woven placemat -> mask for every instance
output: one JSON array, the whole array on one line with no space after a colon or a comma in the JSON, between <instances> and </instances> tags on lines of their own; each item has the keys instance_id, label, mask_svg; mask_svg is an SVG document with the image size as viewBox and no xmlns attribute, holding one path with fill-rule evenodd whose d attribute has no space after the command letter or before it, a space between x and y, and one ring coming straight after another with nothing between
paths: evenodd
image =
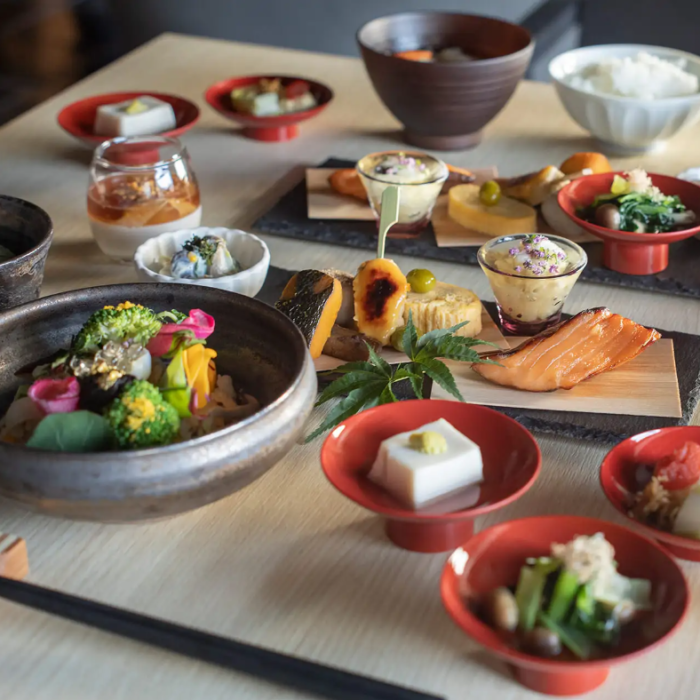
<instances>
[{"instance_id":1,"label":"woven placemat","mask_svg":"<svg viewBox=\"0 0 700 700\"><path fill-rule=\"evenodd\" d=\"M252 225L255 230L285 237L334 244L359 249L376 250L376 222L351 220L312 220L307 217L307 197L304 179L286 194L266 213ZM670 260L668 268L663 272L656 275L640 276L620 274L602 266L602 243L583 243L590 260L581 278L593 283L655 291L675 295L700 298L700 241L694 237L670 246ZM416 239L388 239L386 252L396 254L477 266L477 247L439 248L436 244L432 226L428 226ZM353 161L331 158L316 167L331 168L354 167Z\"/></svg>"},{"instance_id":2,"label":"woven placemat","mask_svg":"<svg viewBox=\"0 0 700 700\"><path fill-rule=\"evenodd\" d=\"M650 417L609 414L534 410L493 407L497 410L513 418L533 432L606 443L614 443L633 435L650 430L670 426L687 425L692 418L700 397L700 336L676 332L660 331L665 338L673 339L683 417L679 418ZM283 288L294 272L271 266L268 276L258 298L268 304L273 304L279 299ZM486 301L485 306L493 318L497 318L495 304Z\"/></svg>"}]
</instances>

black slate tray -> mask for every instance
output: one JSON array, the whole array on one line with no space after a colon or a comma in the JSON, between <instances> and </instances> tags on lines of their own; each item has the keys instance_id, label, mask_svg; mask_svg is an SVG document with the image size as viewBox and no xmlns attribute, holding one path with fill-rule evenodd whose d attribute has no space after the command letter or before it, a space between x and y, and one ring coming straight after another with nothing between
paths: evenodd
<instances>
[{"instance_id":1,"label":"black slate tray","mask_svg":"<svg viewBox=\"0 0 700 700\"><path fill-rule=\"evenodd\" d=\"M687 425L691 419L700 398L700 336L676 332L660 331L664 337L673 339L675 356L683 414L683 418L671 418L521 409L492 407L513 418L533 432L555 435L604 443L615 443L632 435L661 427ZM271 266L266 281L257 298L269 304L274 304L293 272ZM485 306L493 318L497 318L494 304L486 301Z\"/></svg>"},{"instance_id":2,"label":"black slate tray","mask_svg":"<svg viewBox=\"0 0 700 700\"><path fill-rule=\"evenodd\" d=\"M328 243L361 249L375 250L377 231L375 223L367 221L329 220L312 220L307 217L307 200L305 179L280 199L275 206L253 224L255 230L285 237ZM700 240L693 237L670 246L670 264L665 271L657 275L639 276L622 274L604 268L602 264L602 243L588 243L583 245L589 257L589 262L581 278L593 283L633 288L695 298L700 298ZM477 266L477 247L438 248L436 244L432 227L428 226L417 239L388 239L386 252ZM354 167L353 161L331 158L316 167L329 168Z\"/></svg>"}]
</instances>

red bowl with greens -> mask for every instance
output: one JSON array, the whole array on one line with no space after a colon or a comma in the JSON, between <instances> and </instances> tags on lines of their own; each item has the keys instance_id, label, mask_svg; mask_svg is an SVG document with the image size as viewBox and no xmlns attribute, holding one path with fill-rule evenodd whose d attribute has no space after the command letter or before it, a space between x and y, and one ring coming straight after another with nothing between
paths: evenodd
<instances>
[{"instance_id":1,"label":"red bowl with greens","mask_svg":"<svg viewBox=\"0 0 700 700\"><path fill-rule=\"evenodd\" d=\"M680 568L667 552L650 539L617 524L585 517L556 515L521 519L499 524L478 533L453 553L444 568L441 580L441 593L444 606L455 623L472 639L507 664L514 677L523 685L538 692L558 696L584 694L603 684L612 667L641 656L664 643L677 631L687 612L690 595L688 586ZM518 582L521 569L528 558L549 556L552 543L566 543L576 537L601 533L614 549L619 573L627 577L647 579L651 584L651 609L630 624L629 634L623 633L618 646L595 658L580 660L573 655L547 658L523 651L516 643L514 634L496 629L485 621L479 611L486 596L498 587L512 587ZM643 698L644 692L641 687L637 694Z\"/></svg>"},{"instance_id":2,"label":"red bowl with greens","mask_svg":"<svg viewBox=\"0 0 700 700\"><path fill-rule=\"evenodd\" d=\"M582 210L592 205L597 196L609 193L615 176L623 176L622 171L584 176L573 180L558 192L558 203L573 222L585 230L603 240L603 264L610 269L626 274L641 275L655 274L667 268L669 257L669 245L700 233L700 185L671 176L648 173L652 183L666 196L678 196L687 209L695 213L696 224L684 229L661 233L645 233L617 230L596 224L582 217Z\"/></svg>"}]
</instances>

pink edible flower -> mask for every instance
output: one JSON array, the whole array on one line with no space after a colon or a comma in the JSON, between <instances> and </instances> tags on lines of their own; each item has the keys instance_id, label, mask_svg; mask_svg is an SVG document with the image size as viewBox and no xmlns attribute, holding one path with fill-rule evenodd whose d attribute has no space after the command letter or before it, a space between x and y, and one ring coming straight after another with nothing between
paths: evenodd
<instances>
[{"instance_id":1,"label":"pink edible flower","mask_svg":"<svg viewBox=\"0 0 700 700\"><path fill-rule=\"evenodd\" d=\"M190 311L189 316L180 323L172 323L164 324L157 335L149 341L147 348L151 355L157 357L161 357L171 351L175 334L187 330L192 331L197 339L203 340L213 333L215 326L215 319L210 315L198 309L194 309Z\"/></svg>"},{"instance_id":2,"label":"pink edible flower","mask_svg":"<svg viewBox=\"0 0 700 700\"><path fill-rule=\"evenodd\" d=\"M79 401L80 387L78 380L74 377L69 377L65 379L57 379L49 378L36 380L28 389L28 396L45 414L62 413L69 413L77 410Z\"/></svg>"}]
</instances>

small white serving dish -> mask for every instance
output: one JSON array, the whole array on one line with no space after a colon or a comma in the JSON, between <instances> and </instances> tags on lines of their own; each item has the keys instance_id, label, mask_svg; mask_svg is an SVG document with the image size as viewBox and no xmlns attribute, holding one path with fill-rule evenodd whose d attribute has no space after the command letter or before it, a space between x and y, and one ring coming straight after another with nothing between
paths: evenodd
<instances>
[{"instance_id":1,"label":"small white serving dish","mask_svg":"<svg viewBox=\"0 0 700 700\"><path fill-rule=\"evenodd\" d=\"M267 276L270 263L270 254L267 246L259 237L241 230L218 227L201 227L162 234L143 243L137 250L134 256L134 262L139 280L147 282L172 283L181 283L212 287L253 297L259 293ZM223 238L232 257L239 262L242 269L239 273L217 278L181 279L163 275L158 272L161 268L163 258L170 258L194 235L201 237L211 235Z\"/></svg>"},{"instance_id":2,"label":"small white serving dish","mask_svg":"<svg viewBox=\"0 0 700 700\"><path fill-rule=\"evenodd\" d=\"M608 148L622 154L640 153L660 149L666 141L683 129L695 123L700 117L700 92L692 95L652 100L593 93L573 87L565 81L568 76L586 66L605 59L635 56L642 52L670 61L686 60L685 71L700 77L700 57L683 51L656 46L629 44L611 44L580 48L560 54L549 63L549 72L561 101L569 114L577 123L596 137Z\"/></svg>"}]
</instances>

